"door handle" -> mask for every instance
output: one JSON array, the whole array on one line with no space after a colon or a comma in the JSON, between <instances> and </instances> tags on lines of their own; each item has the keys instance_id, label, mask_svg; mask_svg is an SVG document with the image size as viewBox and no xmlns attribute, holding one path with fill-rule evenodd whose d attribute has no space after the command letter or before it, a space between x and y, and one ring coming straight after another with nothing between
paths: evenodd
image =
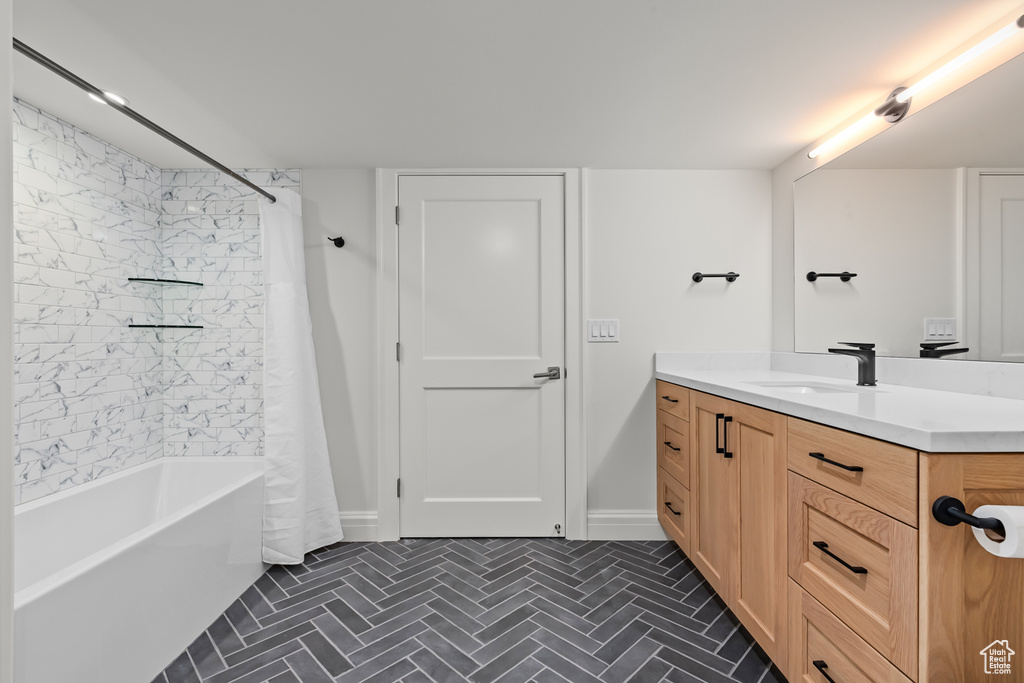
<instances>
[{"instance_id":1,"label":"door handle","mask_svg":"<svg viewBox=\"0 0 1024 683\"><path fill-rule=\"evenodd\" d=\"M728 424L733 421L733 417L729 416L723 415L722 442L722 447L720 452L722 453L724 458L733 458L733 453L729 451L728 444Z\"/></svg>"},{"instance_id":2,"label":"door handle","mask_svg":"<svg viewBox=\"0 0 1024 683\"><path fill-rule=\"evenodd\" d=\"M823 660L814 660L812 663L813 665L826 680L830 683L836 683L834 680L826 671L828 667L827 663Z\"/></svg>"},{"instance_id":3,"label":"door handle","mask_svg":"<svg viewBox=\"0 0 1024 683\"><path fill-rule=\"evenodd\" d=\"M720 422L725 418L725 414L719 413L715 415L716 419L715 428L716 439L715 444L715 451L717 454L721 454L725 452L725 449L722 447L720 439Z\"/></svg>"},{"instance_id":4,"label":"door handle","mask_svg":"<svg viewBox=\"0 0 1024 683\"><path fill-rule=\"evenodd\" d=\"M543 378L557 380L561 378L560 366L549 366L547 372L536 373L532 376L535 378Z\"/></svg>"}]
</instances>

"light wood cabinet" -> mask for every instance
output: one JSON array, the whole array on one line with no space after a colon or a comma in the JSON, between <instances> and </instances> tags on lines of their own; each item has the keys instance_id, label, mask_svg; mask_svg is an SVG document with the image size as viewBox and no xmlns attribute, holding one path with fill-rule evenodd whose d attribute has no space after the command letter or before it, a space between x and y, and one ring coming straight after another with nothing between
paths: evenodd
<instances>
[{"instance_id":1,"label":"light wood cabinet","mask_svg":"<svg viewBox=\"0 0 1024 683\"><path fill-rule=\"evenodd\" d=\"M747 405L691 391L691 435L694 471L692 475L694 507L690 558L769 656L780 666L785 660L786 604L785 597L786 569L786 432L784 416Z\"/></svg>"},{"instance_id":2,"label":"light wood cabinet","mask_svg":"<svg viewBox=\"0 0 1024 683\"><path fill-rule=\"evenodd\" d=\"M946 527L932 517L931 505L940 495L957 497L970 512L985 504L1024 505L1024 453L980 454L937 454L925 453L666 383L658 382L658 516L664 528L791 682L824 683L829 675L839 683L972 683L990 680L982 651L1001 640L1015 650L1011 672L998 680L1024 680L1024 559L997 558L980 548L969 526ZM677 444L688 438L688 450Z\"/></svg>"},{"instance_id":3,"label":"light wood cabinet","mask_svg":"<svg viewBox=\"0 0 1024 683\"><path fill-rule=\"evenodd\" d=\"M920 556L921 566L920 615L922 634L919 680L931 683L971 683L994 680L1024 680L1024 559L1000 558L985 551L974 538L972 529L963 524L951 528L937 522L931 516L931 507L935 499L946 494L964 502L969 512L985 504L1024 505L1024 454L963 454L937 455L927 454L922 457L920 491ZM996 641L1005 641L1017 654L1009 659L1013 672L1008 675L985 674L983 650Z\"/></svg>"}]
</instances>

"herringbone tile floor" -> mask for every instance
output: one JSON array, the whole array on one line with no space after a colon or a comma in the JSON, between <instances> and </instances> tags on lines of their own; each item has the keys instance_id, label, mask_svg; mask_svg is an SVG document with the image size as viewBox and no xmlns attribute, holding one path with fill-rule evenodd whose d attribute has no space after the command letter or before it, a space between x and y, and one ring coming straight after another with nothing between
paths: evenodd
<instances>
[{"instance_id":1,"label":"herringbone tile floor","mask_svg":"<svg viewBox=\"0 0 1024 683\"><path fill-rule=\"evenodd\" d=\"M588 542L547 539L420 539L386 543L342 543L311 553L303 565L271 568L153 682L158 683L389 683L445 683L463 681L474 683L604 683L668 681L674 683L772 682L785 680L672 542Z\"/></svg>"}]
</instances>

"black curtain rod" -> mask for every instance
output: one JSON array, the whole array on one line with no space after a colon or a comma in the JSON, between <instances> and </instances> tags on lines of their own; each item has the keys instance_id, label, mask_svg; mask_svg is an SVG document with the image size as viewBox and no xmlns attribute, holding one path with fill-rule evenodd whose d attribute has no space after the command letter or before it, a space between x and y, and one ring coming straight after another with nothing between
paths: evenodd
<instances>
[{"instance_id":1,"label":"black curtain rod","mask_svg":"<svg viewBox=\"0 0 1024 683\"><path fill-rule=\"evenodd\" d=\"M204 161L223 173L227 174L271 201L276 203L276 197L246 179L232 170L130 108L112 100L101 90L30 47L14 37L13 42L14 49L55 73L85 91L97 97L118 111L153 131L174 144Z\"/></svg>"}]
</instances>

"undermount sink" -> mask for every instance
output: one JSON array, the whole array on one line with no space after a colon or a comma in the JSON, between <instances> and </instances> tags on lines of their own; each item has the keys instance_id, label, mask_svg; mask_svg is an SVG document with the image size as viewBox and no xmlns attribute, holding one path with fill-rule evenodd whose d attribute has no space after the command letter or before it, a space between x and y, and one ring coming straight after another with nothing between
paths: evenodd
<instances>
[{"instance_id":1,"label":"undermount sink","mask_svg":"<svg viewBox=\"0 0 1024 683\"><path fill-rule=\"evenodd\" d=\"M811 382L763 381L765 382L749 382L748 384L792 393L805 394L852 393L857 393L861 389L852 387L842 387L825 383Z\"/></svg>"}]
</instances>

